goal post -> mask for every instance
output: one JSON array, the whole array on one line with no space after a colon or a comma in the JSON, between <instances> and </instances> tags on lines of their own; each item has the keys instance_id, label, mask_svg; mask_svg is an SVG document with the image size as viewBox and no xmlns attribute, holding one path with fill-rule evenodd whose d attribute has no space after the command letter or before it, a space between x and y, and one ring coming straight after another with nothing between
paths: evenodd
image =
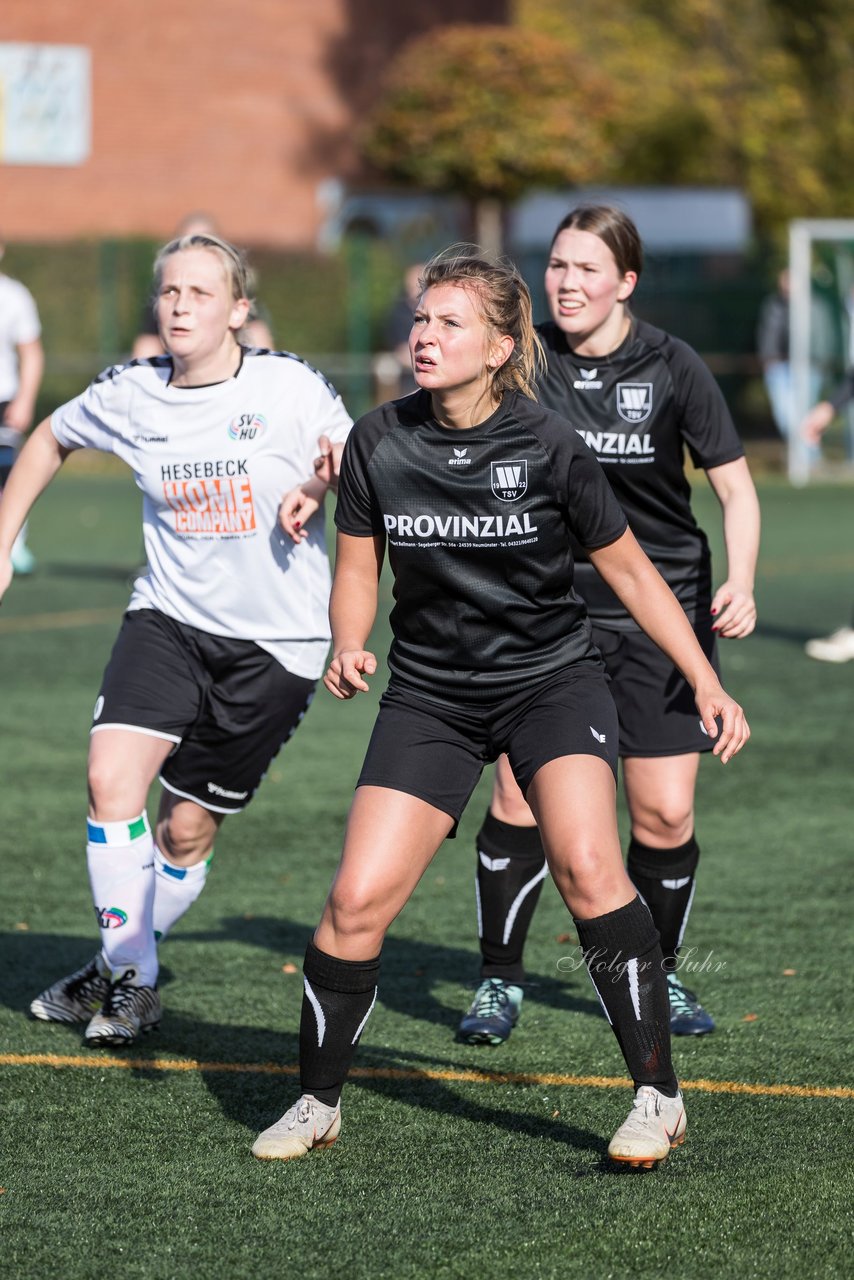
<instances>
[{"instance_id":1,"label":"goal post","mask_svg":"<svg viewBox=\"0 0 854 1280\"><path fill-rule=\"evenodd\" d=\"M816 400L830 395L854 356L854 340L851 335L854 313L846 320L846 308L854 296L854 219L797 219L790 222L789 239L790 301L789 322L792 411L792 425L787 444L789 479L796 486L807 484L815 469L815 454L798 433L797 426ZM822 344L817 330L822 320L821 306L834 309L830 327L839 336L833 351L817 350ZM816 296L816 278L819 267L825 279L824 299ZM821 252L826 258L822 265L817 259Z\"/></svg>"}]
</instances>

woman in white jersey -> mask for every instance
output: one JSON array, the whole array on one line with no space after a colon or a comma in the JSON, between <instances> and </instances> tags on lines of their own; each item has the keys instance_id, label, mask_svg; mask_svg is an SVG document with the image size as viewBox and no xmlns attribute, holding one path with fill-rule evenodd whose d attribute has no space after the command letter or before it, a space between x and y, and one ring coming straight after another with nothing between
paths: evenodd
<instances>
[{"instance_id":1,"label":"woman in white jersey","mask_svg":"<svg viewBox=\"0 0 854 1280\"><path fill-rule=\"evenodd\" d=\"M34 999L31 1014L47 1021L86 1022L85 1041L94 1045L123 1045L160 1022L157 943L198 896L206 877L215 835L225 816L246 807L275 753L293 733L310 702L328 650L328 565L321 518L301 521L300 498L286 498L304 479L303 492L317 503L331 477L312 473L319 437L342 442L352 423L338 395L322 375L292 354L245 350L236 338L248 312L246 267L238 251L215 236L194 234L171 241L155 263L156 309L166 355L107 369L78 397L40 424L21 454L0 504L0 597L11 581L10 547L31 506L70 452L83 446L114 453L128 463L144 496L143 521L148 570L138 578L95 705L89 753L88 869L102 946L91 962ZM154 834L144 810L149 786L159 775L163 790Z\"/></svg>"},{"instance_id":2,"label":"woman in white jersey","mask_svg":"<svg viewBox=\"0 0 854 1280\"><path fill-rule=\"evenodd\" d=\"M740 749L749 733L741 708L724 693L674 595L641 551L595 457L562 418L537 404L532 389L537 346L527 288L510 265L489 263L476 252L448 253L425 267L409 345L419 391L363 416L345 445L336 515L338 547L330 610L334 655L324 683L341 700L366 689L377 659L365 648L377 608L378 578L387 545L394 582L390 676L351 808L342 857L320 924L306 952L300 1037L301 1099L252 1148L260 1159L290 1159L336 1140L340 1127L340 1092L375 999L382 939L445 838L452 834L485 763L507 751L515 777L539 821L552 873L574 918L592 977L636 1088L634 1107L608 1147L613 1159L651 1167L683 1139L686 1118L671 1063L666 984L657 932L621 861L615 802L617 718L583 604L573 589L572 534L639 623L679 666L695 692L697 709L723 761Z\"/></svg>"}]
</instances>

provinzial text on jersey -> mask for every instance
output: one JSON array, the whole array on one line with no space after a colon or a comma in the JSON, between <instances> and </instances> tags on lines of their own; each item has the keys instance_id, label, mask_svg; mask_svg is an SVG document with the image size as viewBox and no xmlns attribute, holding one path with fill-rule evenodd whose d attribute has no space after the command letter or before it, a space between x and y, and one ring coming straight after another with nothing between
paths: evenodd
<instances>
[{"instance_id":1,"label":"provinzial text on jersey","mask_svg":"<svg viewBox=\"0 0 854 1280\"><path fill-rule=\"evenodd\" d=\"M464 538L482 539L511 537L537 532L537 526L532 524L530 514L504 516L498 515L465 516L459 515L441 517L425 513L416 515L393 515L385 514L383 518L387 532L396 534L400 537L435 538L441 541L457 541Z\"/></svg>"},{"instance_id":2,"label":"provinzial text on jersey","mask_svg":"<svg viewBox=\"0 0 854 1280\"><path fill-rule=\"evenodd\" d=\"M597 455L655 455L651 435L626 435L616 432L598 431L600 432L576 429L578 434Z\"/></svg>"}]
</instances>

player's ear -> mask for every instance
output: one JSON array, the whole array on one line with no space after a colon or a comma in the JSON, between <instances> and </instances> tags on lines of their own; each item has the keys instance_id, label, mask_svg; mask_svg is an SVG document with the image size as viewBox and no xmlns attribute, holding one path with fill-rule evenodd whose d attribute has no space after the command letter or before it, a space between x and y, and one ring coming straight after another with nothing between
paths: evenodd
<instances>
[{"instance_id":1,"label":"player's ear","mask_svg":"<svg viewBox=\"0 0 854 1280\"><path fill-rule=\"evenodd\" d=\"M637 284L638 276L636 272L629 271L624 274L617 296L617 301L626 302L633 292Z\"/></svg>"},{"instance_id":2,"label":"player's ear","mask_svg":"<svg viewBox=\"0 0 854 1280\"><path fill-rule=\"evenodd\" d=\"M229 320L229 328L236 331L242 328L247 321L250 309L250 303L246 298L242 298L235 301L233 305Z\"/></svg>"},{"instance_id":3,"label":"player's ear","mask_svg":"<svg viewBox=\"0 0 854 1280\"><path fill-rule=\"evenodd\" d=\"M515 345L512 335L503 335L492 342L487 360L487 368L494 371L501 367L509 359Z\"/></svg>"}]
</instances>

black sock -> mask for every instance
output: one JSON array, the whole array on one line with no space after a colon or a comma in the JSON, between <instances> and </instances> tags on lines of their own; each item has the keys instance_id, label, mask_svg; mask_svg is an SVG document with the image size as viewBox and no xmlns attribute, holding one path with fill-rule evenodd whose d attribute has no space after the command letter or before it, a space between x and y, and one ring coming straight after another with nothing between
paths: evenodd
<instances>
[{"instance_id":1,"label":"black sock","mask_svg":"<svg viewBox=\"0 0 854 1280\"><path fill-rule=\"evenodd\" d=\"M668 994L657 932L647 909L638 897L625 906L590 920L574 920L589 973L614 1031L635 1086L652 1085L668 1096L675 1096L678 1086L671 1062Z\"/></svg>"},{"instance_id":2,"label":"black sock","mask_svg":"<svg viewBox=\"0 0 854 1280\"><path fill-rule=\"evenodd\" d=\"M329 1106L336 1105L347 1077L357 1042L375 1002L380 963L380 956L368 961L345 961L322 952L310 941L307 946L304 964L304 990L300 1028L300 1064L301 1092L311 1094Z\"/></svg>"},{"instance_id":3,"label":"black sock","mask_svg":"<svg viewBox=\"0 0 854 1280\"><path fill-rule=\"evenodd\" d=\"M660 937L665 970L671 972L676 970L678 949L687 923L695 886L695 877L700 851L693 834L686 843L674 848L651 848L631 837L627 860L627 873L649 908Z\"/></svg>"},{"instance_id":4,"label":"black sock","mask_svg":"<svg viewBox=\"0 0 854 1280\"><path fill-rule=\"evenodd\" d=\"M538 828L516 826L503 822L488 811L476 839L478 855L476 886L478 900L479 930L482 959L481 978L500 977L515 984L524 982L523 952L529 928L547 870L545 857Z\"/></svg>"}]
</instances>

